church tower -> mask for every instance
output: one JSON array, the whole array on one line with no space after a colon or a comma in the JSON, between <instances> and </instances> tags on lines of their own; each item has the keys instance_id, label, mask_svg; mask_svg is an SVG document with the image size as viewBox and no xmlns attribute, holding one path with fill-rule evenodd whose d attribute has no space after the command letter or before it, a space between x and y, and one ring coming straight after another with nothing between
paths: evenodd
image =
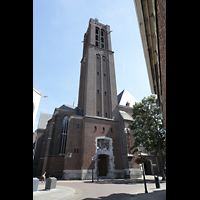
<instances>
[{"instance_id":1,"label":"church tower","mask_svg":"<svg viewBox=\"0 0 200 200\"><path fill-rule=\"evenodd\" d=\"M99 23L97 19L92 19L92 17L89 21L89 25L87 30L84 36L84 40L83 53L81 61L81 70L80 77L79 94L78 107L83 109L83 115L90 116L96 116L118 120L119 115L117 105L118 105L117 96L116 83L113 52L111 46L111 36L110 26Z\"/></svg>"},{"instance_id":2,"label":"church tower","mask_svg":"<svg viewBox=\"0 0 200 200\"><path fill-rule=\"evenodd\" d=\"M117 95L114 62L114 53L111 47L111 35L110 26L99 23L97 19L90 19L88 28L84 36L84 40L83 53L81 61L81 69L80 78L78 107L66 105L64 104L58 108L56 108L52 117L48 122L47 126L43 134L44 145L41 141L41 154L38 163L39 168L38 171L39 174L47 172L47 176L49 175L65 179L78 179L91 180L93 175L96 180L97 177L108 178L130 178L141 177L140 166L133 161L137 156L136 154L132 155L130 147L133 145L134 140L132 130L129 130L129 124L132 123L132 108L124 105L118 105L118 99ZM130 94L127 100L123 100L123 95L119 95L119 103L130 101Z\"/></svg>"}]
</instances>

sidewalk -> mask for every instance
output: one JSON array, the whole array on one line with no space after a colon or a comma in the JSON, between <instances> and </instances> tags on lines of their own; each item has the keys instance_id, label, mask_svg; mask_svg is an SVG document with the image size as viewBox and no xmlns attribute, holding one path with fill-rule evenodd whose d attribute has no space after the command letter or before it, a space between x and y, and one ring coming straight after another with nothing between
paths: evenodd
<instances>
[{"instance_id":1,"label":"sidewalk","mask_svg":"<svg viewBox=\"0 0 200 200\"><path fill-rule=\"evenodd\" d=\"M145 193L144 190L143 177L136 179L100 179L98 183L95 179L94 183L91 183L91 180L58 180L57 182L56 189L44 190L45 184L39 182L38 191L33 192L33 200L64 200L68 199L79 200L96 200L103 196L107 200L115 199L132 200L166 200L166 181L161 181L162 177L159 177L160 183L160 188L156 188L154 178L154 176L145 175L146 179L148 193ZM95 198L90 198L93 196Z\"/></svg>"},{"instance_id":2,"label":"sidewalk","mask_svg":"<svg viewBox=\"0 0 200 200\"><path fill-rule=\"evenodd\" d=\"M33 192L33 200L54 200L58 199L61 200L63 199L64 200L69 198L73 196L75 192L73 188L61 186L56 186L56 188L54 189L49 190L45 190L45 184L43 183L44 184L39 183L38 187L38 191Z\"/></svg>"}]
</instances>

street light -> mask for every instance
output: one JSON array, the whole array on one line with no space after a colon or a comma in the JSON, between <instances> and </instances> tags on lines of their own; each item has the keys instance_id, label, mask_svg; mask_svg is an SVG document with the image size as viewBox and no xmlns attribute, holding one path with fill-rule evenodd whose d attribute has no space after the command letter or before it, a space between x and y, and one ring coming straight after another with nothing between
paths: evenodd
<instances>
[{"instance_id":1,"label":"street light","mask_svg":"<svg viewBox=\"0 0 200 200\"><path fill-rule=\"evenodd\" d=\"M145 193L148 193L146 184L145 175L144 167L144 163L142 162L143 178L144 180ZM140 156L141 156L142 150L142 145L141 144L137 147L139 152L140 152Z\"/></svg>"},{"instance_id":2,"label":"street light","mask_svg":"<svg viewBox=\"0 0 200 200\"><path fill-rule=\"evenodd\" d=\"M93 174L94 162L94 156L92 156L92 182L94 182Z\"/></svg>"}]
</instances>

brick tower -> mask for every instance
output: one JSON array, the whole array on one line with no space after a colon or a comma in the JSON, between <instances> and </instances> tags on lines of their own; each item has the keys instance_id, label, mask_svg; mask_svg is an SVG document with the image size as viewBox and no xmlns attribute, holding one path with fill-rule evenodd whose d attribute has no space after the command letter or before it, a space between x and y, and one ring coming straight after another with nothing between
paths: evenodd
<instances>
[{"instance_id":1,"label":"brick tower","mask_svg":"<svg viewBox=\"0 0 200 200\"><path fill-rule=\"evenodd\" d=\"M83 53L81 61L81 67L79 93L78 108L82 110L83 119L81 124L82 128L82 132L80 136L77 136L75 132L72 137L77 137L81 140L80 153L81 167L80 165L82 179L90 179L92 168L94 169L94 176L96 177L97 173L101 176L109 178L123 177L121 139L119 129L119 114L117 94L113 52L111 47L110 26L99 23L97 19L90 19L88 28L84 36L84 40ZM72 171L72 159L65 157L64 172L64 176L67 180L74 173L75 178L80 171ZM70 145L67 145L66 152L69 152ZM73 120L81 117L75 116ZM70 141L76 140L75 138Z\"/></svg>"},{"instance_id":2,"label":"brick tower","mask_svg":"<svg viewBox=\"0 0 200 200\"><path fill-rule=\"evenodd\" d=\"M84 36L84 41L83 54L81 62L81 70L79 92L79 96L78 107L83 108L83 114L87 116L95 116L104 117L117 120L119 117L117 105L118 105L117 98L116 81L115 76L114 59L113 52L111 47L110 26L99 23L98 20L90 19L89 24L87 31Z\"/></svg>"}]
</instances>

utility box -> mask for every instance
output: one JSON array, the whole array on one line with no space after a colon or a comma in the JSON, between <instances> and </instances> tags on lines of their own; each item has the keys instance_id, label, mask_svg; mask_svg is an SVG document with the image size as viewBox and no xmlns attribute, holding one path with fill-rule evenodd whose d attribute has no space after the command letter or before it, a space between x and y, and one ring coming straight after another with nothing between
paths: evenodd
<instances>
[{"instance_id":1,"label":"utility box","mask_svg":"<svg viewBox=\"0 0 200 200\"><path fill-rule=\"evenodd\" d=\"M155 182L156 188L160 188L160 182L158 177L154 176L155 180Z\"/></svg>"},{"instance_id":2,"label":"utility box","mask_svg":"<svg viewBox=\"0 0 200 200\"><path fill-rule=\"evenodd\" d=\"M37 178L33 178L33 192L38 190L39 179Z\"/></svg>"},{"instance_id":3,"label":"utility box","mask_svg":"<svg viewBox=\"0 0 200 200\"><path fill-rule=\"evenodd\" d=\"M57 178L53 177L50 177L46 179L45 190L50 189L48 190L52 189L55 189L56 187Z\"/></svg>"}]
</instances>

